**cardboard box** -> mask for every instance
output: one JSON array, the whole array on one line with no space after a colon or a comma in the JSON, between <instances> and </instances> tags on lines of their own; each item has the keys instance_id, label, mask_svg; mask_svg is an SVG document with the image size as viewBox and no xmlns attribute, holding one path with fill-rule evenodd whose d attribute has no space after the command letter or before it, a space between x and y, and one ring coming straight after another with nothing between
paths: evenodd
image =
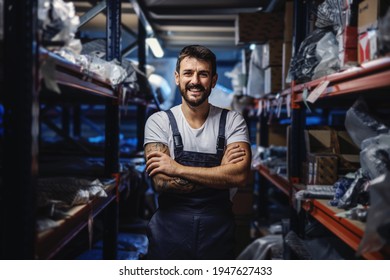
<instances>
[{"instance_id":1,"label":"cardboard box","mask_svg":"<svg viewBox=\"0 0 390 280\"><path fill-rule=\"evenodd\" d=\"M336 155L325 155L309 154L307 160L307 167L308 165L306 183L308 185L316 184L314 185L333 185L337 181L338 177L338 159Z\"/></svg>"},{"instance_id":2,"label":"cardboard box","mask_svg":"<svg viewBox=\"0 0 390 280\"><path fill-rule=\"evenodd\" d=\"M265 69L265 88L264 86L265 93L272 93L280 91L282 86L281 82L282 80L282 67L280 66L273 66Z\"/></svg>"},{"instance_id":3,"label":"cardboard box","mask_svg":"<svg viewBox=\"0 0 390 280\"><path fill-rule=\"evenodd\" d=\"M338 179L338 175L344 175L350 172L355 172L360 166L360 161L359 157L360 153L360 149L354 143L347 131L337 131L333 129L314 129L310 130L305 130L306 160L303 167L304 171L303 179L308 184L323 184L327 185L332 184Z\"/></svg>"},{"instance_id":4,"label":"cardboard box","mask_svg":"<svg viewBox=\"0 0 390 280\"><path fill-rule=\"evenodd\" d=\"M336 154L336 147L335 142L337 139L333 130L305 130L304 134L305 138L306 156L306 162L304 165L305 172L304 173L304 181L308 184L328 185L333 184L337 181L338 175L338 158Z\"/></svg>"},{"instance_id":5,"label":"cardboard box","mask_svg":"<svg viewBox=\"0 0 390 280\"><path fill-rule=\"evenodd\" d=\"M305 138L306 154L336 154L336 146L335 142L336 140L335 135L333 130L329 129L314 129L310 130L305 130Z\"/></svg>"},{"instance_id":6,"label":"cardboard box","mask_svg":"<svg viewBox=\"0 0 390 280\"><path fill-rule=\"evenodd\" d=\"M367 31L371 29L376 29L378 26L378 21L381 17L385 15L386 12L390 5L390 0L366 0L359 3L358 14L358 33L360 34Z\"/></svg>"},{"instance_id":7,"label":"cardboard box","mask_svg":"<svg viewBox=\"0 0 390 280\"><path fill-rule=\"evenodd\" d=\"M283 40L279 39L275 39L277 40L270 40L265 44L263 45L262 62L262 68L264 69L270 66L280 66L282 65L283 53Z\"/></svg>"},{"instance_id":8,"label":"cardboard box","mask_svg":"<svg viewBox=\"0 0 390 280\"><path fill-rule=\"evenodd\" d=\"M353 141L349 135L347 131L337 131L336 152L339 158L338 171L339 174L346 174L349 172L355 172L360 166L360 149Z\"/></svg>"},{"instance_id":9,"label":"cardboard box","mask_svg":"<svg viewBox=\"0 0 390 280\"><path fill-rule=\"evenodd\" d=\"M358 63L361 64L365 62L370 61L376 58L377 56L378 43L377 32L374 30L366 32L365 32L359 35L358 42Z\"/></svg>"},{"instance_id":10,"label":"cardboard box","mask_svg":"<svg viewBox=\"0 0 390 280\"><path fill-rule=\"evenodd\" d=\"M239 14L236 18L235 25L235 41L236 45L247 43L255 43L262 44L271 39L282 39L284 32L284 14L278 13L243 13Z\"/></svg>"}]
</instances>

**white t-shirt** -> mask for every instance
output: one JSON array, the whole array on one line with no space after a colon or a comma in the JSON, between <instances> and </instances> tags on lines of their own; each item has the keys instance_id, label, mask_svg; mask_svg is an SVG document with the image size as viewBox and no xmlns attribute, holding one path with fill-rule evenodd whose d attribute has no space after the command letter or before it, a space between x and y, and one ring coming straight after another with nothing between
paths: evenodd
<instances>
[{"instance_id":1,"label":"white t-shirt","mask_svg":"<svg viewBox=\"0 0 390 280\"><path fill-rule=\"evenodd\" d=\"M210 109L209 114L205 122L200 128L196 129L190 127L181 110L181 105L174 106L171 110L176 120L178 128L182 138L184 149L186 151L209 153L216 154L216 145L219 129L220 116L223 109L210 104ZM155 113L148 118L145 127L144 145L155 142L163 143L169 147L171 157L174 158L174 146L171 126L167 114L162 111ZM225 130L225 144L228 145L235 142L246 142L250 144L249 136L246 122L240 113L233 111L229 111L227 115Z\"/></svg>"}]
</instances>

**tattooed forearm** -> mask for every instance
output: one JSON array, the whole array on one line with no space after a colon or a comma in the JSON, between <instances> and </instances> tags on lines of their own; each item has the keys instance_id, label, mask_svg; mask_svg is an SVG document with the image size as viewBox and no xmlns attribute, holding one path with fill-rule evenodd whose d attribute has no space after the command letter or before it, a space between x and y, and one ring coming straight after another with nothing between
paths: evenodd
<instances>
[{"instance_id":1,"label":"tattooed forearm","mask_svg":"<svg viewBox=\"0 0 390 280\"><path fill-rule=\"evenodd\" d=\"M151 143L146 145L145 148L145 155L147 155L151 152L156 151L160 151L164 153L169 154L169 150L167 146L165 144L159 143L155 142L157 143Z\"/></svg>"},{"instance_id":2,"label":"tattooed forearm","mask_svg":"<svg viewBox=\"0 0 390 280\"><path fill-rule=\"evenodd\" d=\"M204 188L203 186L197 185L190 181L177 177L173 177L160 173L153 176L153 183L156 191L161 192L175 192L186 193L196 191ZM149 143L145 145L145 157L147 158L150 153L157 151L162 152L168 155L170 155L169 149L167 145L161 143L155 142L157 143Z\"/></svg>"},{"instance_id":3,"label":"tattooed forearm","mask_svg":"<svg viewBox=\"0 0 390 280\"><path fill-rule=\"evenodd\" d=\"M197 191L204 188L204 187L195 184L189 181L185 180L184 179L175 177L175 178L167 176L160 176L156 175L153 179L154 185L157 191L160 192L166 192L187 193Z\"/></svg>"}]
</instances>

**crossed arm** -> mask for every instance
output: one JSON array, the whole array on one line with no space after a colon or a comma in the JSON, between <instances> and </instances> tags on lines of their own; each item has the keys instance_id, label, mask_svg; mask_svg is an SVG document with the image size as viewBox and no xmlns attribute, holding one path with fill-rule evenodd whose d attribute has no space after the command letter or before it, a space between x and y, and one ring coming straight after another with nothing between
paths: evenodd
<instances>
[{"instance_id":1,"label":"crossed arm","mask_svg":"<svg viewBox=\"0 0 390 280\"><path fill-rule=\"evenodd\" d=\"M206 186L207 187L222 189L234 187L242 187L246 185L250 170L251 152L249 144L244 142L237 142L228 145L226 149L220 166L212 167L201 167L185 166L178 163L170 157L169 149L166 145L159 143L150 143L145 146L146 170L152 178L157 191L186 192L190 192Z\"/></svg>"}]
</instances>

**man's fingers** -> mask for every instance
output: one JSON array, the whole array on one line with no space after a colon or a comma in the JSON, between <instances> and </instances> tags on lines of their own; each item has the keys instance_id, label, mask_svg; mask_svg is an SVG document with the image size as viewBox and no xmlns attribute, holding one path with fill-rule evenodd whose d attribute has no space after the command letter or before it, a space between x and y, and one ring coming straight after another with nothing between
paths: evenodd
<instances>
[{"instance_id":1,"label":"man's fingers","mask_svg":"<svg viewBox=\"0 0 390 280\"><path fill-rule=\"evenodd\" d=\"M153 151L155 152L151 152L151 153L147 155L146 159L148 160L154 157L158 157L161 156L162 153L158 151Z\"/></svg>"}]
</instances>

